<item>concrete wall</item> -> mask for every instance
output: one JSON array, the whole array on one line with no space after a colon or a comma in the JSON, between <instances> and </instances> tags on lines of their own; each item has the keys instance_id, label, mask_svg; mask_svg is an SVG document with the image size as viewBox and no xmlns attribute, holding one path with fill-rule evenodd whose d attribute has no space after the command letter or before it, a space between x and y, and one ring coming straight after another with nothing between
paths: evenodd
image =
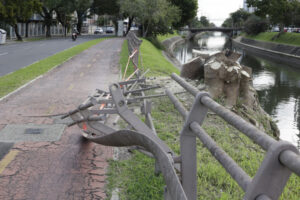
<instances>
[{"instance_id":1,"label":"concrete wall","mask_svg":"<svg viewBox=\"0 0 300 200\"><path fill-rule=\"evenodd\" d=\"M233 48L241 49L242 50L246 51L246 52L257 56L275 61L280 63L287 64L294 67L300 68L300 47L290 45L286 45L273 43L254 40L250 39L243 38L233 39Z\"/></svg>"}]
</instances>

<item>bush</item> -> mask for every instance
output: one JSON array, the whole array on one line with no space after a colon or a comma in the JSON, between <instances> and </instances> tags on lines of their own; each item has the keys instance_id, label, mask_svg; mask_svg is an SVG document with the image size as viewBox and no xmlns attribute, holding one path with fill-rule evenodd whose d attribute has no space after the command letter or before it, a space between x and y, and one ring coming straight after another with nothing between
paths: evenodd
<instances>
[{"instance_id":1,"label":"bush","mask_svg":"<svg viewBox=\"0 0 300 200\"><path fill-rule=\"evenodd\" d=\"M267 30L269 26L267 20L266 20L254 15L251 15L247 20L244 25L244 29L247 34L252 35L256 35Z\"/></svg>"}]
</instances>

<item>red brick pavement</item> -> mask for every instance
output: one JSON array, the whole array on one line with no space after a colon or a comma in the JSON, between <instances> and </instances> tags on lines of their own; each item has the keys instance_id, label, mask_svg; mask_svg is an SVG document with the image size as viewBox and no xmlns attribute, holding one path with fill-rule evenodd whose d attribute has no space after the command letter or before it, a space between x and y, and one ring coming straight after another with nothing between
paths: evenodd
<instances>
[{"instance_id":1,"label":"red brick pavement","mask_svg":"<svg viewBox=\"0 0 300 200\"><path fill-rule=\"evenodd\" d=\"M108 164L107 160L112 158L112 148L92 143L85 140L81 137L81 131L76 127L70 128L66 128L60 140L55 142L25 142L15 144L12 150L17 150L18 153L14 160L10 163L0 175L0 199L32 200L37 199L48 200L61 199L105 199L106 172ZM54 122L51 118L39 117L28 117L32 116L52 114L65 112L76 107L91 93L97 88L107 90L109 84L117 81L118 75L118 67L119 55L123 39L111 39L106 40L75 57L61 66L53 70L30 85L0 102L0 130L8 124L26 124L30 123L39 124L53 124Z\"/></svg>"}]
</instances>

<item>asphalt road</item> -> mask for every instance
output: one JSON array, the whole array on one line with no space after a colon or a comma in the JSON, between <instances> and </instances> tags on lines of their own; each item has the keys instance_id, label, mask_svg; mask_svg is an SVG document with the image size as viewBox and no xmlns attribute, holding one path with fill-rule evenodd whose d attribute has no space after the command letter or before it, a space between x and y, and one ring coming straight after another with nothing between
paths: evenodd
<instances>
[{"instance_id":1,"label":"asphalt road","mask_svg":"<svg viewBox=\"0 0 300 200\"><path fill-rule=\"evenodd\" d=\"M77 45L90 40L102 37L104 37L99 35L93 35L91 36L79 36L76 41L72 41L71 37L64 38L60 38L30 42L18 43L4 45L0 45L0 76L6 75L19 69L27 66L33 63L50 56L59 52Z\"/></svg>"}]
</instances>

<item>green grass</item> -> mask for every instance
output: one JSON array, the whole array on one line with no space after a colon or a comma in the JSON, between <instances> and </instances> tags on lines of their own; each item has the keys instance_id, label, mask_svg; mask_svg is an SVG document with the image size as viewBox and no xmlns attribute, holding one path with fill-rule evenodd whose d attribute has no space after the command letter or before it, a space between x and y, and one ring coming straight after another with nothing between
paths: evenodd
<instances>
[{"instance_id":1,"label":"green grass","mask_svg":"<svg viewBox=\"0 0 300 200\"><path fill-rule=\"evenodd\" d=\"M265 32L254 36L252 35L245 35L246 38L248 38L262 41L278 43L291 45L300 46L300 33L285 33L281 34L278 38L274 39L273 38L279 33L273 32Z\"/></svg>"},{"instance_id":2,"label":"green grass","mask_svg":"<svg viewBox=\"0 0 300 200\"><path fill-rule=\"evenodd\" d=\"M139 68L143 69L150 69L150 72L146 75L149 76L164 76L169 75L174 72L178 74L179 70L175 67L168 61L167 61L163 55L161 50L157 49L152 43L145 39L143 39L142 46L141 44L140 51ZM124 41L122 48L120 60L121 70L122 68L122 74L124 74L125 69L128 59L128 46L127 41ZM132 63L130 62L126 76L128 76L134 72L134 69Z\"/></svg>"},{"instance_id":3,"label":"green grass","mask_svg":"<svg viewBox=\"0 0 300 200\"><path fill-rule=\"evenodd\" d=\"M162 42L167 39L177 36L178 36L180 35L176 32L175 32L172 34L158 35L157 38L160 42Z\"/></svg>"},{"instance_id":4,"label":"green grass","mask_svg":"<svg viewBox=\"0 0 300 200\"><path fill-rule=\"evenodd\" d=\"M63 51L51 56L46 58L26 67L4 76L0 77L0 97L2 97L13 91L23 85L27 83L37 77L47 72L53 68L61 64L72 57L91 47L92 46L97 44L103 40L104 39L95 39L97 40L92 40L84 43Z\"/></svg>"},{"instance_id":5,"label":"green grass","mask_svg":"<svg viewBox=\"0 0 300 200\"><path fill-rule=\"evenodd\" d=\"M116 187L120 188L120 193L121 199L137 200L142 199L156 200L163 199L163 195L164 183L161 176L157 177L153 176L154 170L154 164L153 160L135 151L131 159L123 161L111 161L109 185L110 190ZM252 177L253 177L262 161L265 153L261 149L245 136L215 115L208 115L204 122L203 127L212 138ZM244 193L234 180L232 179L199 140L197 141L198 179L198 200L216 199L225 200L238 200L243 198ZM154 107L152 113L156 129L160 138L164 140L178 155L179 153L179 133L184 122L168 98L154 99ZM298 200L300 195L300 178L293 174L290 178L280 199Z\"/></svg>"}]
</instances>

